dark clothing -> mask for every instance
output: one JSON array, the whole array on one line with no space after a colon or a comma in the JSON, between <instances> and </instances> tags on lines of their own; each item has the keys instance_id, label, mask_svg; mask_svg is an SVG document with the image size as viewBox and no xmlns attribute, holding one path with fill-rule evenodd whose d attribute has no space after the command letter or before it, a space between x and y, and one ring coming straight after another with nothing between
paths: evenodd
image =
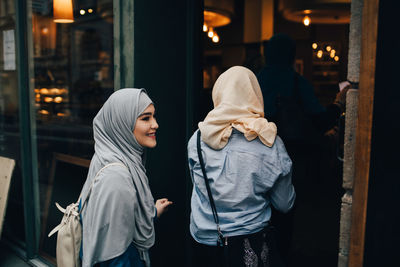
<instances>
[{"instance_id":1,"label":"dark clothing","mask_svg":"<svg viewBox=\"0 0 400 267\"><path fill-rule=\"evenodd\" d=\"M272 230L264 229L264 230L254 234L231 237L228 238L228 246L223 247L217 246L211 246L198 243L191 237L193 254L192 259L192 267L243 267L247 266L276 267L283 267L280 257L277 253L274 234Z\"/></svg>"},{"instance_id":2,"label":"dark clothing","mask_svg":"<svg viewBox=\"0 0 400 267\"><path fill-rule=\"evenodd\" d=\"M333 127L340 115L341 111L337 105L332 104L327 107L322 106L319 102L314 93L312 85L302 76L297 74L291 66L273 65L266 65L257 76L263 94L264 102L264 108L265 116L268 120L272 120L276 112L276 106L277 96L280 95L285 97L293 95L295 78L295 75L298 75L298 87L302 105L305 113L309 116L317 130L322 134L326 131Z\"/></svg>"},{"instance_id":3,"label":"dark clothing","mask_svg":"<svg viewBox=\"0 0 400 267\"><path fill-rule=\"evenodd\" d=\"M121 255L115 258L96 264L95 267L145 267L145 263L140 259L140 256L138 251L136 247L135 247L132 242L131 244L125 252Z\"/></svg>"},{"instance_id":4,"label":"dark clothing","mask_svg":"<svg viewBox=\"0 0 400 267\"><path fill-rule=\"evenodd\" d=\"M279 248L285 262L289 266L331 266L326 263L336 261L330 256L318 261L318 256L326 243L335 243L327 237L323 244L319 247L314 244L321 234L320 227L311 227L313 221L322 220L315 212L315 205L322 205L331 203L323 199L316 199L316 195L320 194L325 186L326 180L331 177L334 170L321 170L323 156L327 141L323 136L325 132L335 126L341 113L339 106L332 104L326 107L322 106L315 95L311 84L303 77L295 72L290 65L266 65L257 76L264 98L264 105L265 117L273 122L277 110L276 106L278 95L285 97L290 97L294 95L295 75L298 75L298 93L304 113L311 122L313 137L301 143L296 140L286 140L281 136L289 155L293 162L293 182L297 195L295 206L289 213L283 214L273 210L272 217L277 229L277 240ZM330 213L335 214L331 205L329 209Z\"/></svg>"},{"instance_id":5,"label":"dark clothing","mask_svg":"<svg viewBox=\"0 0 400 267\"><path fill-rule=\"evenodd\" d=\"M139 252L132 242L125 252L121 255L109 260L95 264L96 267L133 267L131 266L138 267L145 267L145 264L140 258ZM80 255L80 259L82 259L82 242L81 244ZM81 201L80 199L78 208L80 211L81 207ZM156 213L154 220L156 220L157 216L157 210ZM80 219L82 223L82 218L80 213Z\"/></svg>"}]
</instances>

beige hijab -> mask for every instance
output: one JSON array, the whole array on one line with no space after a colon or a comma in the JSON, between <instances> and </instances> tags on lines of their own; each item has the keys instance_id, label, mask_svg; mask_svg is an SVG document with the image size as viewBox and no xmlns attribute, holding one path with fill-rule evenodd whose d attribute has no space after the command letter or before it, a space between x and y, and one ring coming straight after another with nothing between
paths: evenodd
<instances>
[{"instance_id":1,"label":"beige hijab","mask_svg":"<svg viewBox=\"0 0 400 267\"><path fill-rule=\"evenodd\" d=\"M264 110L263 97L256 76L249 69L239 66L234 66L229 69L219 76L213 88L212 97L214 105L214 109L209 112L204 121L199 123L202 139L205 143L214 149L222 149L227 143L232 132L232 127L243 133L246 139L250 141L258 137L264 145L271 147L275 140L277 129L275 124L267 121L264 117Z\"/></svg>"}]
</instances>

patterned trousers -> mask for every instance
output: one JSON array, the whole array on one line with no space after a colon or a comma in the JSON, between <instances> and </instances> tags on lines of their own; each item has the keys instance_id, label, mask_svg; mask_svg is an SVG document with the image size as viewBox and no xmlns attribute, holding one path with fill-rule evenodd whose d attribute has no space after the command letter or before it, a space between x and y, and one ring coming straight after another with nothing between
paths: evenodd
<instances>
[{"instance_id":1,"label":"patterned trousers","mask_svg":"<svg viewBox=\"0 0 400 267\"><path fill-rule=\"evenodd\" d=\"M275 239L274 232L272 227L268 227L265 229L257 233L247 235L228 237L227 242L228 245L223 247L203 245L192 239L192 267L280 267L284 266L278 254Z\"/></svg>"}]
</instances>

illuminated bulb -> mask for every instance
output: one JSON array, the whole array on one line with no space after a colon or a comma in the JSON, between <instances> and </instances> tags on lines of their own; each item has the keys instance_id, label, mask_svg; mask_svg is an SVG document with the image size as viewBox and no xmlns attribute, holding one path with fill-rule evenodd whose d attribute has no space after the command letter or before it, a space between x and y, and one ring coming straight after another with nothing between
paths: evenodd
<instances>
[{"instance_id":1,"label":"illuminated bulb","mask_svg":"<svg viewBox=\"0 0 400 267\"><path fill-rule=\"evenodd\" d=\"M330 55L331 58L334 58L335 56L335 50L331 50Z\"/></svg>"},{"instance_id":2,"label":"illuminated bulb","mask_svg":"<svg viewBox=\"0 0 400 267\"><path fill-rule=\"evenodd\" d=\"M208 28L206 24L204 24L203 27L203 32L207 32L208 30Z\"/></svg>"},{"instance_id":3,"label":"illuminated bulb","mask_svg":"<svg viewBox=\"0 0 400 267\"><path fill-rule=\"evenodd\" d=\"M85 10L81 9L80 12L81 15L84 15L86 13Z\"/></svg>"},{"instance_id":4,"label":"illuminated bulb","mask_svg":"<svg viewBox=\"0 0 400 267\"><path fill-rule=\"evenodd\" d=\"M303 24L306 26L309 26L311 21L309 17L307 16L305 16L303 20Z\"/></svg>"},{"instance_id":5,"label":"illuminated bulb","mask_svg":"<svg viewBox=\"0 0 400 267\"><path fill-rule=\"evenodd\" d=\"M47 115L50 113L46 110L40 110L39 113L42 114Z\"/></svg>"},{"instance_id":6,"label":"illuminated bulb","mask_svg":"<svg viewBox=\"0 0 400 267\"><path fill-rule=\"evenodd\" d=\"M313 43L312 46L313 49L317 49L318 46L317 43Z\"/></svg>"},{"instance_id":7,"label":"illuminated bulb","mask_svg":"<svg viewBox=\"0 0 400 267\"><path fill-rule=\"evenodd\" d=\"M88 13L93 13L93 9L89 8L91 9L88 9Z\"/></svg>"},{"instance_id":8,"label":"illuminated bulb","mask_svg":"<svg viewBox=\"0 0 400 267\"><path fill-rule=\"evenodd\" d=\"M212 38L214 35L213 29L211 27L209 28L208 37Z\"/></svg>"},{"instance_id":9,"label":"illuminated bulb","mask_svg":"<svg viewBox=\"0 0 400 267\"><path fill-rule=\"evenodd\" d=\"M39 93L35 95L36 98L40 98L40 94Z\"/></svg>"},{"instance_id":10,"label":"illuminated bulb","mask_svg":"<svg viewBox=\"0 0 400 267\"><path fill-rule=\"evenodd\" d=\"M327 52L330 52L332 48L330 47L332 46L327 46L326 49Z\"/></svg>"},{"instance_id":11,"label":"illuminated bulb","mask_svg":"<svg viewBox=\"0 0 400 267\"><path fill-rule=\"evenodd\" d=\"M214 43L218 43L219 41L219 36L218 35L214 35L212 38L212 40Z\"/></svg>"},{"instance_id":12,"label":"illuminated bulb","mask_svg":"<svg viewBox=\"0 0 400 267\"><path fill-rule=\"evenodd\" d=\"M47 27L43 27L45 28L42 28L41 32L43 35L47 35L49 33L49 29Z\"/></svg>"},{"instance_id":13,"label":"illuminated bulb","mask_svg":"<svg viewBox=\"0 0 400 267\"><path fill-rule=\"evenodd\" d=\"M317 52L317 57L320 58L322 58L323 52L324 51L320 50Z\"/></svg>"},{"instance_id":14,"label":"illuminated bulb","mask_svg":"<svg viewBox=\"0 0 400 267\"><path fill-rule=\"evenodd\" d=\"M335 56L334 59L335 61L339 61L339 57L337 56Z\"/></svg>"},{"instance_id":15,"label":"illuminated bulb","mask_svg":"<svg viewBox=\"0 0 400 267\"><path fill-rule=\"evenodd\" d=\"M44 102L49 103L53 101L53 98L51 97L45 97L44 100Z\"/></svg>"}]
</instances>

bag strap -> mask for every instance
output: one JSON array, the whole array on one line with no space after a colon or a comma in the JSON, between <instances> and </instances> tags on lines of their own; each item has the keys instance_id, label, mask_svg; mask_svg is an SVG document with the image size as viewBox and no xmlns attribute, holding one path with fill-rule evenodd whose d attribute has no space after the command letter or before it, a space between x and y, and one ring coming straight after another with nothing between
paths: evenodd
<instances>
[{"instance_id":1,"label":"bag strap","mask_svg":"<svg viewBox=\"0 0 400 267\"><path fill-rule=\"evenodd\" d=\"M97 178L102 171L108 167L112 166L116 166L118 165L123 167L127 169L128 169L124 164L117 162L113 163L111 163L106 165L99 170L96 175L93 179L92 183L91 184L87 195L79 211L79 215L80 214L87 202L91 193L92 189L93 186L96 181ZM77 202L78 203L81 198L82 194L82 191Z\"/></svg>"},{"instance_id":2,"label":"bag strap","mask_svg":"<svg viewBox=\"0 0 400 267\"><path fill-rule=\"evenodd\" d=\"M117 163L111 163L106 165L98 171L95 177L94 177L89 189L88 194L86 198L79 211L80 212L75 211L78 209L79 203L80 198L81 200L82 193L82 191L80 195L77 202L71 204L64 209L56 202L55 204L58 209L68 217L71 215L78 217L86 204L88 200L92 190L92 188L96 180L99 175L105 168L116 165L123 166L121 167L127 168L124 164L116 162ZM48 237L51 237L52 235L60 230L62 226L66 224L68 220L67 219L63 217L63 218L60 224L55 227L48 235Z\"/></svg>"},{"instance_id":3,"label":"bag strap","mask_svg":"<svg viewBox=\"0 0 400 267\"><path fill-rule=\"evenodd\" d=\"M214 219L215 222L217 226L218 236L221 245L222 245L223 237L220 227L219 223L219 219L218 215L214 201L211 191L208 179L205 168L205 166L201 151L201 145L200 138L201 134L200 130L198 130L197 135L197 151L203 175L203 179L204 178L208 196Z\"/></svg>"}]
</instances>

